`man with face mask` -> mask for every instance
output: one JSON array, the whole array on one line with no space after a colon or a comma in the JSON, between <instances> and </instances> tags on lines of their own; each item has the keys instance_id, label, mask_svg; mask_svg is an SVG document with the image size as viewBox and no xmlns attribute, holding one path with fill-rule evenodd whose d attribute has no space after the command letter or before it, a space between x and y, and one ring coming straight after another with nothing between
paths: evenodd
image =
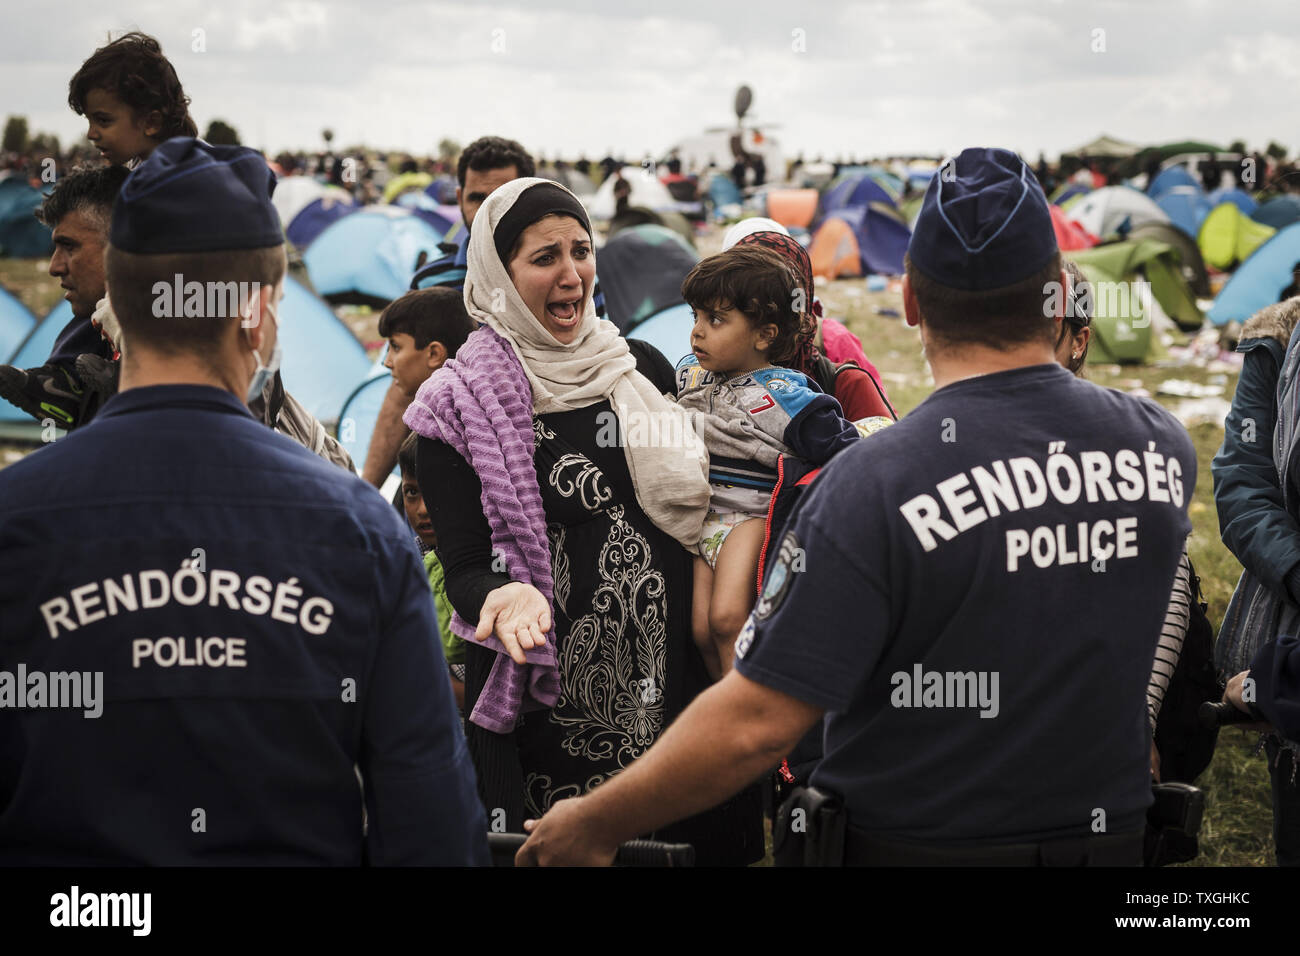
<instances>
[{"instance_id":1,"label":"man with face mask","mask_svg":"<svg viewBox=\"0 0 1300 956\"><path fill-rule=\"evenodd\" d=\"M9 366L0 366L0 396L42 422L49 420L68 430L89 424L104 401L116 392L118 371L112 340L121 340L120 330L108 302L103 262L113 204L129 171L120 166L79 167L60 179L39 210L38 218L52 228L55 248L48 273L58 279L75 316L57 339L50 361L51 375L40 376ZM314 416L286 391L278 372L266 379L262 392L249 403L253 416L329 461L351 471L355 468L349 455ZM59 367L78 369L79 382L57 373ZM105 337L86 320L93 316L100 322L107 321Z\"/></svg>"},{"instance_id":2,"label":"man with face mask","mask_svg":"<svg viewBox=\"0 0 1300 956\"><path fill-rule=\"evenodd\" d=\"M258 152L177 137L161 146L126 179L113 210L104 269L125 340L119 392L107 401L93 424L0 472L0 848L0 865L476 864L486 862L486 826L439 643L434 607L418 554L399 517L365 484L261 425L247 410L279 365L277 308L287 268L278 218L270 199L272 176ZM207 293L177 315L169 288L178 281ZM237 301L211 292L237 288Z\"/></svg>"}]
</instances>

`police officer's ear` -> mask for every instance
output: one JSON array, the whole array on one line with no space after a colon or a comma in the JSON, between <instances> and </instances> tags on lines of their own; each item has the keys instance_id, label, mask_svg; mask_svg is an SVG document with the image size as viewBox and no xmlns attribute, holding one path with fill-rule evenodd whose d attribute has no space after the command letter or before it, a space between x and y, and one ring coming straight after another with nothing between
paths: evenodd
<instances>
[{"instance_id":1,"label":"police officer's ear","mask_svg":"<svg viewBox=\"0 0 1300 956\"><path fill-rule=\"evenodd\" d=\"M902 292L906 324L916 328L920 323L921 315L910 282L910 277L905 274L902 283Z\"/></svg>"},{"instance_id":2,"label":"police officer's ear","mask_svg":"<svg viewBox=\"0 0 1300 956\"><path fill-rule=\"evenodd\" d=\"M276 321L278 303L281 297L282 283L274 286L259 284L244 306L241 318L241 325L245 336L252 349L258 350L262 347L266 332L266 319Z\"/></svg>"}]
</instances>

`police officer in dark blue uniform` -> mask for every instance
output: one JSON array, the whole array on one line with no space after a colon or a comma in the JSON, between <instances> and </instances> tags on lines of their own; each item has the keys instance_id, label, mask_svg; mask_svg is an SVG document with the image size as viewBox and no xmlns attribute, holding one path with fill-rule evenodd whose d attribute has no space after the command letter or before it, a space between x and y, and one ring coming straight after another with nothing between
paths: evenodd
<instances>
[{"instance_id":1,"label":"police officer in dark blue uniform","mask_svg":"<svg viewBox=\"0 0 1300 956\"><path fill-rule=\"evenodd\" d=\"M840 454L813 484L780 544L754 611L737 641L735 670L698 699L636 764L586 797L558 802L535 826L519 862L608 863L618 842L717 802L777 764L814 721L825 713L824 758L812 775L812 790L793 794L773 835L781 857L787 839L806 844L794 858L833 864L1141 865L1145 813L1151 799L1145 689L1170 588L1186 535L1197 461L1185 430L1158 405L1080 381L1053 360L1067 289L1046 198L1020 157L1003 149L970 149L943 166L929 186L910 245L904 298L908 321L919 328L937 390L906 418Z\"/></svg>"},{"instance_id":2,"label":"police officer in dark blue uniform","mask_svg":"<svg viewBox=\"0 0 1300 956\"><path fill-rule=\"evenodd\" d=\"M92 424L0 472L0 864L484 864L487 829L437 637L434 605L408 530L372 488L254 420L246 407L278 365L276 306L286 268L280 223L269 199L274 180L258 152L179 138L164 143L127 179L114 209L106 261L108 281L127 344L119 389Z\"/></svg>"}]
</instances>

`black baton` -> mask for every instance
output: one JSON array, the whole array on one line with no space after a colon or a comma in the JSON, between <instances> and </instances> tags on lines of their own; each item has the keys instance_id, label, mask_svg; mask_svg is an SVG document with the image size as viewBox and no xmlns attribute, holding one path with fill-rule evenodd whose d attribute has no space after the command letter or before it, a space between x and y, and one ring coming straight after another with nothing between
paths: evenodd
<instances>
[{"instance_id":1,"label":"black baton","mask_svg":"<svg viewBox=\"0 0 1300 956\"><path fill-rule=\"evenodd\" d=\"M631 867L693 867L695 854L691 844L673 844L649 840L632 840L619 845L613 865ZM516 853L527 839L527 835L511 833L488 833L488 843L494 867L513 867Z\"/></svg>"}]
</instances>

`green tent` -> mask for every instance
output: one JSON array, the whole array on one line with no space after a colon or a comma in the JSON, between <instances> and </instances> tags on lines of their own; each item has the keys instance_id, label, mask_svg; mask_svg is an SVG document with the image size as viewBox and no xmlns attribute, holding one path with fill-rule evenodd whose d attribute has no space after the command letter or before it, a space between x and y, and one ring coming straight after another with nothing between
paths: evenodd
<instances>
[{"instance_id":1,"label":"green tent","mask_svg":"<svg viewBox=\"0 0 1300 956\"><path fill-rule=\"evenodd\" d=\"M1226 270L1245 260L1276 232L1275 228L1253 221L1233 203L1225 201L1216 206L1208 215L1200 227L1197 240L1206 264L1217 269Z\"/></svg>"},{"instance_id":2,"label":"green tent","mask_svg":"<svg viewBox=\"0 0 1300 956\"><path fill-rule=\"evenodd\" d=\"M1080 253L1096 253L1096 249L1075 252L1071 255L1093 287L1091 334L1087 361L1096 364L1132 364L1146 362L1152 349L1153 340L1150 315L1143 306L1140 296L1134 295L1123 271L1111 271L1123 267L1125 260L1123 250L1094 257L1097 261L1090 261Z\"/></svg>"},{"instance_id":3,"label":"green tent","mask_svg":"<svg viewBox=\"0 0 1300 956\"><path fill-rule=\"evenodd\" d=\"M1195 296L1183 275L1183 254L1175 245L1152 238L1138 238L1104 244L1089 249L1070 252L1067 256L1084 268L1089 266L1103 274L1107 281L1113 283L1130 283L1141 275L1150 286L1150 294L1170 318L1185 330L1200 329L1205 318L1197 305ZM1102 289L1102 293L1129 291Z\"/></svg>"}]
</instances>

